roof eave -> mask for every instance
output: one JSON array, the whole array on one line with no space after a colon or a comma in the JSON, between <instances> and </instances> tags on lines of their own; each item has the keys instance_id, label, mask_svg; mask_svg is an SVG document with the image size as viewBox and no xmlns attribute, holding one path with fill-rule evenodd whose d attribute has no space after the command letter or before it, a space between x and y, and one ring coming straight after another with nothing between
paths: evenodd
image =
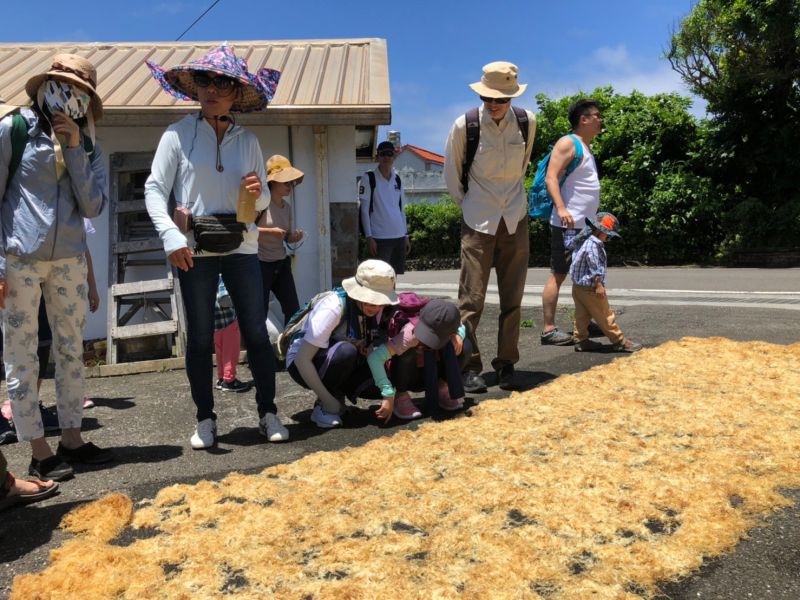
<instances>
[{"instance_id":1,"label":"roof eave","mask_svg":"<svg viewBox=\"0 0 800 600\"><path fill-rule=\"evenodd\" d=\"M238 123L249 126L356 125L376 126L391 124L391 105L349 106L334 105L324 106L314 106L271 106L265 111L254 113L234 114ZM185 115L197 111L197 105L186 105L154 108L104 107L104 116L97 126L104 127L165 127Z\"/></svg>"}]
</instances>

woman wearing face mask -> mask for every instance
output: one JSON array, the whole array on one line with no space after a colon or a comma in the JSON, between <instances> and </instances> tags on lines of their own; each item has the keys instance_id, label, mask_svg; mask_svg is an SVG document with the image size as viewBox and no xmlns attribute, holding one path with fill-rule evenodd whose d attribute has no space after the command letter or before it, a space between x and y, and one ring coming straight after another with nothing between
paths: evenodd
<instances>
[{"instance_id":1,"label":"woman wearing face mask","mask_svg":"<svg viewBox=\"0 0 800 600\"><path fill-rule=\"evenodd\" d=\"M102 103L96 91L96 70L88 60L73 54L56 54L48 72L30 77L25 86L33 105L0 121L0 220L4 237L0 249L0 305L3 309L4 353L7 387L19 440L31 442L32 454L29 473L39 479L61 481L74 475L70 463L100 464L114 459L112 453L83 440L81 429L84 392L82 335L87 305L87 249L83 219L97 217L107 204L105 167L102 153L94 138L94 124L102 115ZM42 294L54 337L53 349L56 361L56 398L61 437L55 456L45 439L37 394L37 314Z\"/></svg>"}]
</instances>

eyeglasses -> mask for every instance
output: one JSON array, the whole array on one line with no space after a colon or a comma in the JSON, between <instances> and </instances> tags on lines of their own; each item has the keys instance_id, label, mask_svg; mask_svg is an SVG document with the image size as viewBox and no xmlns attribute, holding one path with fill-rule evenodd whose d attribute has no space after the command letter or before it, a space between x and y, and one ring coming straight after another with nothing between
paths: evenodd
<instances>
[{"instance_id":1,"label":"eyeglasses","mask_svg":"<svg viewBox=\"0 0 800 600\"><path fill-rule=\"evenodd\" d=\"M480 99L485 103L506 104L510 102L511 98L492 98L481 96L480 95Z\"/></svg>"},{"instance_id":2,"label":"eyeglasses","mask_svg":"<svg viewBox=\"0 0 800 600\"><path fill-rule=\"evenodd\" d=\"M600 112L594 112L592 113L588 113L584 116L591 117L596 117L601 120L604 118Z\"/></svg>"},{"instance_id":3,"label":"eyeglasses","mask_svg":"<svg viewBox=\"0 0 800 600\"><path fill-rule=\"evenodd\" d=\"M222 96L229 95L238 86L238 82L230 78L223 75L219 75L213 76L207 73L199 72L195 72L193 75L193 80L196 85L205 89L213 84L213 85Z\"/></svg>"},{"instance_id":4,"label":"eyeglasses","mask_svg":"<svg viewBox=\"0 0 800 600\"><path fill-rule=\"evenodd\" d=\"M394 151L390 150L385 150L378 152L378 156L385 157L393 157L394 155Z\"/></svg>"}]
</instances>

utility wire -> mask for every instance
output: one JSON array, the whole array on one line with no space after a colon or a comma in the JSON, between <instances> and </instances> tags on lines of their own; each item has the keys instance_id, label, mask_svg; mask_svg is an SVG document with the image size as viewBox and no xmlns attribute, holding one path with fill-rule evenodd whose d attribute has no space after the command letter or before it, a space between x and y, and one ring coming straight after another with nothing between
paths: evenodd
<instances>
[{"instance_id":1,"label":"utility wire","mask_svg":"<svg viewBox=\"0 0 800 600\"><path fill-rule=\"evenodd\" d=\"M182 37L192 29L212 8L218 4L222 0L216 0L182 33L181 33L175 41L180 41Z\"/></svg>"}]
</instances>

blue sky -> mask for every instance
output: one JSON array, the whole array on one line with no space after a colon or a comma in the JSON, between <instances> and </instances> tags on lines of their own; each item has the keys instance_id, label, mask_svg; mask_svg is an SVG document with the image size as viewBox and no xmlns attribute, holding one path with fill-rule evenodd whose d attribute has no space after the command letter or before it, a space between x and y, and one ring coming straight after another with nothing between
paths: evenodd
<instances>
[{"instance_id":1,"label":"blue sky","mask_svg":"<svg viewBox=\"0 0 800 600\"><path fill-rule=\"evenodd\" d=\"M389 128L400 130L403 141L441 153L451 122L478 101L468 84L480 78L482 65L495 60L508 60L520 66L520 80L529 84L527 92L515 103L535 110L535 94L541 92L557 97L609 84L622 93L637 89L645 93L676 91L689 95L681 81L662 57L672 29L691 9L692 0L607 0L599 3L586 0L508 0L504 2L464 0L457 2L407 0L402 2L339 0L295 0L288 2L222 0L183 38L192 41L374 37L387 39L393 114L391 127L381 127L380 140ZM29 3L11 0L3 8L5 26L0 29L1 42L78 41L165 41L174 40L212 1L139 0L135 2L84 0L66 7L63 2L41 1L35 5L45 18L31 18Z\"/></svg>"}]
</instances>

